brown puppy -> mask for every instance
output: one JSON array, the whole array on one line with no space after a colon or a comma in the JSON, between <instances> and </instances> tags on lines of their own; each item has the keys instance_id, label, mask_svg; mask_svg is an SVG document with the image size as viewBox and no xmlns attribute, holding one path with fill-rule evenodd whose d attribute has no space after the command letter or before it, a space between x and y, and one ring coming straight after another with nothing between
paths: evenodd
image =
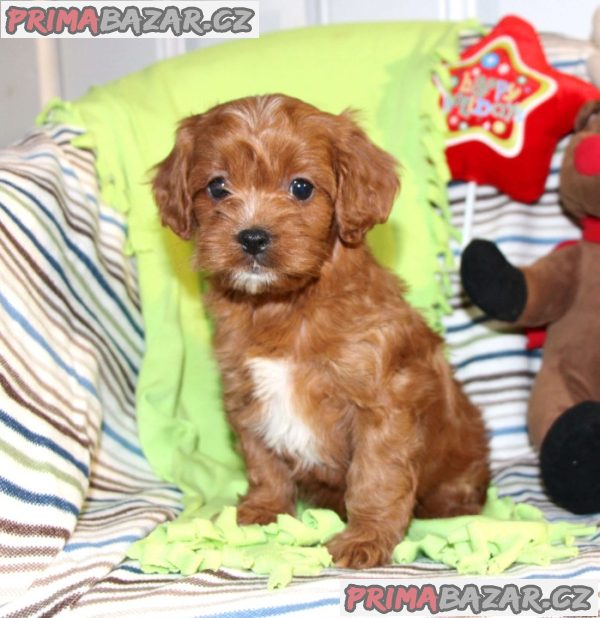
<instances>
[{"instance_id":1,"label":"brown puppy","mask_svg":"<svg viewBox=\"0 0 600 618\"><path fill-rule=\"evenodd\" d=\"M239 523L268 523L280 513L294 513L297 493L315 505L332 508L348 520L348 528L329 543L329 549L339 566L368 567L388 563L393 547L401 540L413 513L421 517L438 517L479 512L489 479L485 433L480 414L460 390L445 359L442 341L404 300L402 283L376 263L363 241L371 226L386 221L399 186L394 158L374 145L347 112L336 117L283 94L239 99L182 121L173 151L158 167L153 187L163 223L184 239L195 238L195 266L208 272L213 286L205 299L216 322L215 351L222 373L224 401L230 424L237 433L247 469L249 488L239 506Z\"/></svg>"}]
</instances>

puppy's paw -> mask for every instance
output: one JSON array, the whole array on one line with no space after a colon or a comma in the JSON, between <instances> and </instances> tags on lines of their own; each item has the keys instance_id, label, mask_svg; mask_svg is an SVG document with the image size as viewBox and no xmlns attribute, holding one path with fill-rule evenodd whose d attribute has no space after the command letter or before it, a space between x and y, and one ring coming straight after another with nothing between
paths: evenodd
<instances>
[{"instance_id":1,"label":"puppy's paw","mask_svg":"<svg viewBox=\"0 0 600 618\"><path fill-rule=\"evenodd\" d=\"M365 535L362 531L347 530L337 535L327 544L327 548L332 556L336 566L344 568L363 569L390 564L393 544L374 534Z\"/></svg>"},{"instance_id":2,"label":"puppy's paw","mask_svg":"<svg viewBox=\"0 0 600 618\"><path fill-rule=\"evenodd\" d=\"M293 507L282 507L280 508L258 504L250 501L242 501L237 508L237 521L238 525L246 525L255 524L266 525L275 522L278 514L283 513L293 514Z\"/></svg>"}]
</instances>

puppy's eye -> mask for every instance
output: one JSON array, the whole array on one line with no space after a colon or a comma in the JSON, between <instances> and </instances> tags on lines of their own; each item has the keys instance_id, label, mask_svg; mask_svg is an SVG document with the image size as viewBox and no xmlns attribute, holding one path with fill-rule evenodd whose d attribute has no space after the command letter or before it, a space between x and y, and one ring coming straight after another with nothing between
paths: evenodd
<instances>
[{"instance_id":1,"label":"puppy's eye","mask_svg":"<svg viewBox=\"0 0 600 618\"><path fill-rule=\"evenodd\" d=\"M220 200L231 194L225 187L225 179L222 177L216 177L210 181L207 188L210 195L213 199Z\"/></svg>"},{"instance_id":2,"label":"puppy's eye","mask_svg":"<svg viewBox=\"0 0 600 618\"><path fill-rule=\"evenodd\" d=\"M303 201L307 200L313 193L314 187L311 182L303 178L296 178L292 180L289 189L290 193L297 199Z\"/></svg>"}]
</instances>

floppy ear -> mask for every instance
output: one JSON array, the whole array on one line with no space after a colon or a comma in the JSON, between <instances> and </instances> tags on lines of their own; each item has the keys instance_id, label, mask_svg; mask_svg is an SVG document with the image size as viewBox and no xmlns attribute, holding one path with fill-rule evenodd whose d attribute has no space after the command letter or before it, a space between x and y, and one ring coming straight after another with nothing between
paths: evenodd
<instances>
[{"instance_id":1,"label":"floppy ear","mask_svg":"<svg viewBox=\"0 0 600 618\"><path fill-rule=\"evenodd\" d=\"M600 100L591 100L584 103L577 114L574 128L576 133L586 128L589 122L600 113Z\"/></svg>"},{"instance_id":2,"label":"floppy ear","mask_svg":"<svg viewBox=\"0 0 600 618\"><path fill-rule=\"evenodd\" d=\"M192 123L193 117L183 121L179 126L176 137L176 142L168 157L156 166L152 186L155 201L158 206L162 224L171 228L177 235L186 240L190 239L193 232L197 225L192 209L192 198L189 185L189 174L193 149L193 138Z\"/></svg>"},{"instance_id":3,"label":"floppy ear","mask_svg":"<svg viewBox=\"0 0 600 618\"><path fill-rule=\"evenodd\" d=\"M387 220L400 185L396 169L398 163L392 156L374 144L354 120L352 112L345 111L335 119L337 125L333 139L335 163L337 178L337 191L335 206L338 233L342 241L348 244L357 244L362 241L366 233L376 224Z\"/></svg>"}]
</instances>

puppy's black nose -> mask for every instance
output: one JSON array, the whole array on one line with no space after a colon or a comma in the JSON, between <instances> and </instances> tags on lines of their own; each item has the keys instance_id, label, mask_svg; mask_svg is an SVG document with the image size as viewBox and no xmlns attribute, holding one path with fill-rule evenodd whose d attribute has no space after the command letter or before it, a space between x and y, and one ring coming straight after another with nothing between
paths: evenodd
<instances>
[{"instance_id":1,"label":"puppy's black nose","mask_svg":"<svg viewBox=\"0 0 600 618\"><path fill-rule=\"evenodd\" d=\"M243 230L237 235L237 239L245 253L252 255L257 255L265 251L271 240L271 235L265 230L261 228L252 228Z\"/></svg>"}]
</instances>

